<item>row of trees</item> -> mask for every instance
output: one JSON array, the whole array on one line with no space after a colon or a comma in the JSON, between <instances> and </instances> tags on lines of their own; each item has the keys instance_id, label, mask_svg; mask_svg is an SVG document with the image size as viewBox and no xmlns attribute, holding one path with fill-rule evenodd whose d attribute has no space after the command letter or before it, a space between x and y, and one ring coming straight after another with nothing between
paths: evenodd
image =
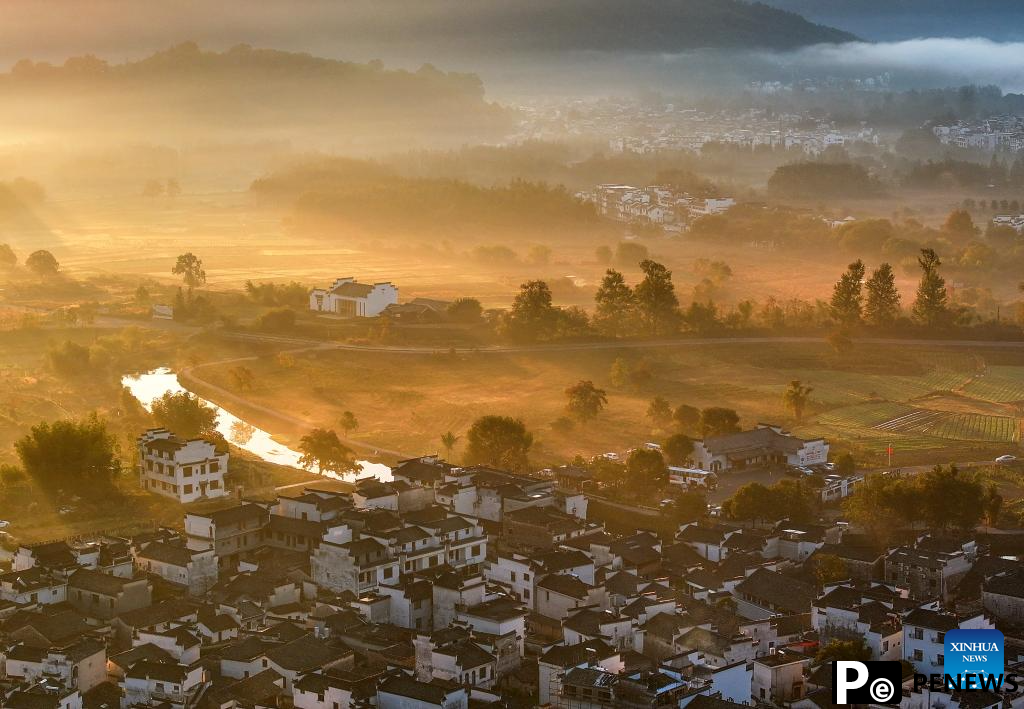
<instances>
[{"instance_id":1,"label":"row of trees","mask_svg":"<svg viewBox=\"0 0 1024 709\"><path fill-rule=\"evenodd\" d=\"M834 320L841 326L850 327L864 323L880 327L890 327L900 316L901 298L895 284L895 275L890 264L882 263L865 282L866 269L862 260L851 263L834 286L830 304ZM921 249L918 262L922 272L912 310L914 320L927 327L936 327L950 324L952 316L945 281L939 272L941 261L933 249Z\"/></svg>"},{"instance_id":2,"label":"row of trees","mask_svg":"<svg viewBox=\"0 0 1024 709\"><path fill-rule=\"evenodd\" d=\"M1003 499L995 485L985 486L976 474L959 470L955 465L945 466L937 466L927 473L911 477L896 477L885 475L872 475L867 477L854 494L844 501L843 510L849 519L862 527L877 540L885 541L903 524L914 525L922 521L931 529L972 530L982 519L991 525L996 523L1002 510Z\"/></svg>"}]
</instances>

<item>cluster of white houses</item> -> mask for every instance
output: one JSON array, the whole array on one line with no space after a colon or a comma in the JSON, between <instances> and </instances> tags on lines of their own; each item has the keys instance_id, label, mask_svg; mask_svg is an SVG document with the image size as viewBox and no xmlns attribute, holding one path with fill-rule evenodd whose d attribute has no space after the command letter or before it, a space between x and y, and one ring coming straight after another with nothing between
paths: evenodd
<instances>
[{"instance_id":1,"label":"cluster of white houses","mask_svg":"<svg viewBox=\"0 0 1024 709\"><path fill-rule=\"evenodd\" d=\"M270 499L238 499L213 511L189 511L180 530L162 528L128 537L105 536L22 546L10 554L10 570L0 575L0 707L213 707L224 709L291 706L312 709L467 709L471 706L644 707L831 709L830 668L816 661L818 651L832 641L860 639L873 659L904 659L924 674L942 671L943 634L954 628L999 628L1006 636L1007 671L1018 669L1024 653L1024 538L1012 534L948 536L912 530L887 547L851 531L846 523L769 520L755 528L705 519L682 522L670 532L606 526L590 515L588 471L572 466L530 475L480 467L458 467L430 455L396 463L390 481L362 480L349 492L332 491L327 482ZM702 441L703 463L725 469L801 454L776 428L762 428L723 442ZM189 478L178 467L214 459L209 453L176 459L190 444L153 430L139 443L173 473L143 465L144 474L171 475L181 490ZM958 708L959 696L933 691L929 699L905 686L903 709ZM1024 704L1019 691L971 706L1014 707ZM842 572L824 580L817 572L822 557L840 561Z\"/></svg>"}]
</instances>

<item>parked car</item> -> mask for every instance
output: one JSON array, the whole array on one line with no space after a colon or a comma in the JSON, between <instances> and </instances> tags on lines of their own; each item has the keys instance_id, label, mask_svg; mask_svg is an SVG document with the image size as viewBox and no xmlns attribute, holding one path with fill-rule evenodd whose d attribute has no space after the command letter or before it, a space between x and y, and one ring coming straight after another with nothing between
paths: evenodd
<instances>
[{"instance_id":1,"label":"parked car","mask_svg":"<svg viewBox=\"0 0 1024 709\"><path fill-rule=\"evenodd\" d=\"M810 468L805 466L798 466L796 469L799 473L805 476L811 476L816 473Z\"/></svg>"},{"instance_id":2,"label":"parked car","mask_svg":"<svg viewBox=\"0 0 1024 709\"><path fill-rule=\"evenodd\" d=\"M1013 463L1017 461L1017 457L1013 455L1007 454L997 457L995 460L996 463L1001 464L1009 464Z\"/></svg>"}]
</instances>

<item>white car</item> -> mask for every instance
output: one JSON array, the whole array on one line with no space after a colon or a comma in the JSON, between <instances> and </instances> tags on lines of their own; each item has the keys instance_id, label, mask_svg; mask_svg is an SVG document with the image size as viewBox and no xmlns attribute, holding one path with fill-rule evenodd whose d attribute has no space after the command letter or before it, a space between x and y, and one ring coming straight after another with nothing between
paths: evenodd
<instances>
[{"instance_id":1,"label":"white car","mask_svg":"<svg viewBox=\"0 0 1024 709\"><path fill-rule=\"evenodd\" d=\"M0 529L4 529L8 527L11 523L7 520L0 520Z\"/></svg>"},{"instance_id":2,"label":"white car","mask_svg":"<svg viewBox=\"0 0 1024 709\"><path fill-rule=\"evenodd\" d=\"M1006 454L1008 455L1003 455L996 458L995 462L999 464L1008 464L1013 463L1017 461L1017 456Z\"/></svg>"}]
</instances>

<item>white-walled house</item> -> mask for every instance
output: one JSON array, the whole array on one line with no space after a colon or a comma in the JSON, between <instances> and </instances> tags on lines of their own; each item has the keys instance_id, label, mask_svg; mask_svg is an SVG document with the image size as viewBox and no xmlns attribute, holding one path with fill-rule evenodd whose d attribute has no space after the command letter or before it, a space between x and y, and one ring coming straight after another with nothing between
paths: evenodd
<instances>
[{"instance_id":1,"label":"white-walled house","mask_svg":"<svg viewBox=\"0 0 1024 709\"><path fill-rule=\"evenodd\" d=\"M175 499L183 504L203 499L223 497L226 493L224 479L228 464L228 453L218 451L213 443L202 439L182 440L165 429L149 429L138 438L140 482L144 490Z\"/></svg>"},{"instance_id":2,"label":"white-walled house","mask_svg":"<svg viewBox=\"0 0 1024 709\"><path fill-rule=\"evenodd\" d=\"M313 289L310 294L309 307L311 311L336 314L345 317L377 317L390 305L398 304L398 287L389 282L383 282L371 284L357 283L353 277L343 277L335 280L329 289Z\"/></svg>"},{"instance_id":3,"label":"white-walled house","mask_svg":"<svg viewBox=\"0 0 1024 709\"><path fill-rule=\"evenodd\" d=\"M716 472L749 468L758 468L784 464L795 466L810 465L828 462L829 444L824 439L804 440L796 437L778 426L767 424L759 424L753 430L713 437L695 442L691 456L698 469Z\"/></svg>"},{"instance_id":4,"label":"white-walled house","mask_svg":"<svg viewBox=\"0 0 1024 709\"><path fill-rule=\"evenodd\" d=\"M916 673L929 674L941 672L944 665L945 633L950 630L959 629L994 629L994 625L985 615L980 613L969 617L963 617L925 607L913 610L903 618L903 659L914 665Z\"/></svg>"}]
</instances>

